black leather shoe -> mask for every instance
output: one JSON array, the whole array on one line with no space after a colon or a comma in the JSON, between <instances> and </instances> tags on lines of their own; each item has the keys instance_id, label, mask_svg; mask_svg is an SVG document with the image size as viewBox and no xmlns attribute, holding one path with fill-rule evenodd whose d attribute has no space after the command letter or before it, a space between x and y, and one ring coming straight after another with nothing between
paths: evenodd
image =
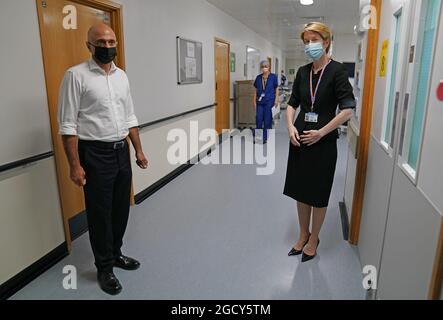
<instances>
[{"instance_id":1,"label":"black leather shoe","mask_svg":"<svg viewBox=\"0 0 443 320\"><path fill-rule=\"evenodd\" d=\"M113 295L117 295L122 291L122 287L119 281L116 277L112 272L98 272L97 277L99 285L102 290L108 294Z\"/></svg>"},{"instance_id":2,"label":"black leather shoe","mask_svg":"<svg viewBox=\"0 0 443 320\"><path fill-rule=\"evenodd\" d=\"M137 270L140 266L140 262L132 258L121 255L122 256L117 257L115 260L114 266L122 269L130 271Z\"/></svg>"},{"instance_id":3,"label":"black leather shoe","mask_svg":"<svg viewBox=\"0 0 443 320\"><path fill-rule=\"evenodd\" d=\"M304 244L301 250L297 250L294 248L292 248L290 252L289 251L288 256L295 256L299 255L303 253L303 249L309 241L309 239L310 235Z\"/></svg>"},{"instance_id":4,"label":"black leather shoe","mask_svg":"<svg viewBox=\"0 0 443 320\"><path fill-rule=\"evenodd\" d=\"M307 254L304 252L303 251L302 260L301 260L303 264L303 262L307 262L314 259L317 255L317 252L313 255L312 256ZM320 238L318 241L316 252L320 243Z\"/></svg>"}]
</instances>

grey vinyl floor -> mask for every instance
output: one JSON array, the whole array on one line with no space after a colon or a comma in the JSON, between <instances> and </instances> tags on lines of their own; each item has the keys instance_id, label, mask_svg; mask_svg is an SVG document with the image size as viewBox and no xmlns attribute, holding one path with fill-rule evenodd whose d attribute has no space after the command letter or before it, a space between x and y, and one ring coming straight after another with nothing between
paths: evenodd
<instances>
[{"instance_id":1,"label":"grey vinyl floor","mask_svg":"<svg viewBox=\"0 0 443 320\"><path fill-rule=\"evenodd\" d=\"M75 241L71 255L53 267L12 297L12 299L186 299L194 300L233 299L259 300L264 299L365 299L365 291L362 285L362 273L357 250L343 239L338 203L343 199L346 164L346 140L343 136L339 141L339 158L335 182L327 217L320 237L322 241L315 260L302 264L299 257L288 257L287 253L298 237L299 228L294 201L282 195L288 154L288 139L283 119L277 127L276 142L276 169L274 174L267 176L257 176L255 165L196 165L160 190L143 203L133 208L125 239L124 253L140 260L143 266L136 272L114 270L124 289L120 296L112 297L104 294L97 285L93 258L87 233ZM62 285L64 276L63 269L67 265L76 266L78 282L76 290L65 290Z\"/></svg>"}]
</instances>

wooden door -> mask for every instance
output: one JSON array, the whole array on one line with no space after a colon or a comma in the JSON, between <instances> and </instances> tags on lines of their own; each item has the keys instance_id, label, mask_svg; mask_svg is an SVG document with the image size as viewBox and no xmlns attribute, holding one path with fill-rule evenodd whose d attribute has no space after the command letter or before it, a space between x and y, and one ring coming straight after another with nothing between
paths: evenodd
<instances>
[{"instance_id":1,"label":"wooden door","mask_svg":"<svg viewBox=\"0 0 443 320\"><path fill-rule=\"evenodd\" d=\"M268 57L267 60L268 58L270 72L273 72L272 65L272 57ZM277 73L277 72L278 71L274 72Z\"/></svg>"},{"instance_id":2,"label":"wooden door","mask_svg":"<svg viewBox=\"0 0 443 320\"><path fill-rule=\"evenodd\" d=\"M215 44L215 71L216 77L215 81L216 85L216 123L215 128L220 135L224 129L230 129L230 68L229 64L230 60L230 44L222 40L216 39Z\"/></svg>"},{"instance_id":3,"label":"wooden door","mask_svg":"<svg viewBox=\"0 0 443 320\"><path fill-rule=\"evenodd\" d=\"M117 11L120 7L109 2L80 0L76 1L58 0L37 0L44 65L50 118L58 181L58 185L63 215L66 238L69 249L71 242L69 220L85 210L84 198L82 189L77 187L70 179L70 171L68 162L64 152L62 140L58 133L59 129L57 119L59 89L66 70L91 58L86 45L88 31L91 26L99 22L104 22L115 29L119 43L119 50L116 64L123 68L124 60L121 35L121 16ZM77 14L77 29L66 30L63 23L65 16L64 9L71 8L65 6L74 6Z\"/></svg>"}]
</instances>

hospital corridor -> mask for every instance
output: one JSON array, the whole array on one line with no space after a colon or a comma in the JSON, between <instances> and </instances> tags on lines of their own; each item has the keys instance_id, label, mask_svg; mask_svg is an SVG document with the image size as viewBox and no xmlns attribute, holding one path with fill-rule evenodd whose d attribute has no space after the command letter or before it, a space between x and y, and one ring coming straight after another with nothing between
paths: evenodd
<instances>
[{"instance_id":1,"label":"hospital corridor","mask_svg":"<svg viewBox=\"0 0 443 320\"><path fill-rule=\"evenodd\" d=\"M443 300L443 5L441 0L37 0L0 1L0 70L0 289L0 299L16 311L27 301L136 301L145 303L163 319L252 317L282 319L302 301L342 301ZM125 310L122 303L97 311Z\"/></svg>"}]
</instances>

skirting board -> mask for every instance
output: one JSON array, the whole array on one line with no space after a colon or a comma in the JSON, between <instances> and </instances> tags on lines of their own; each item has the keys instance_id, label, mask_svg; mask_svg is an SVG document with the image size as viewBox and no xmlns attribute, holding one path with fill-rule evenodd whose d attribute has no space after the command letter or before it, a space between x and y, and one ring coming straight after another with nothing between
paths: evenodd
<instances>
[{"instance_id":1,"label":"skirting board","mask_svg":"<svg viewBox=\"0 0 443 320\"><path fill-rule=\"evenodd\" d=\"M4 300L9 298L34 280L42 274L60 261L64 258L69 254L66 242L64 242L49 253L22 271L12 278L1 285L0 286L0 300Z\"/></svg>"}]
</instances>

